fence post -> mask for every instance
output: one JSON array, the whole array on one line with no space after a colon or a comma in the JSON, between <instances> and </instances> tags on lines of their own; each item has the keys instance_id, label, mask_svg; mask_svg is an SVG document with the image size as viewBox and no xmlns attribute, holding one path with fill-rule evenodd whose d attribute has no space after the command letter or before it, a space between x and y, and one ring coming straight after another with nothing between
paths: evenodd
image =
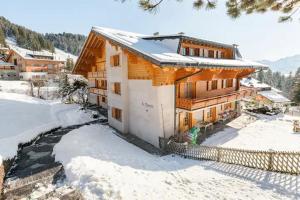
<instances>
[{"instance_id":1,"label":"fence post","mask_svg":"<svg viewBox=\"0 0 300 200\"><path fill-rule=\"evenodd\" d=\"M217 162L220 162L221 158L221 149L219 148L217 148Z\"/></svg>"},{"instance_id":2,"label":"fence post","mask_svg":"<svg viewBox=\"0 0 300 200\"><path fill-rule=\"evenodd\" d=\"M268 154L269 154L268 170L268 171L272 171L273 167L273 155L274 153L272 149Z\"/></svg>"}]
</instances>

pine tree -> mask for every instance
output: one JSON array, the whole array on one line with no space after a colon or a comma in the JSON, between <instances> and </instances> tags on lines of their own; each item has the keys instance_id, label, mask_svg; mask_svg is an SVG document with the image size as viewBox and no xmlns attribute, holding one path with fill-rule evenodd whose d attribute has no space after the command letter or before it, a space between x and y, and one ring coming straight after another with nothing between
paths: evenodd
<instances>
[{"instance_id":1,"label":"pine tree","mask_svg":"<svg viewBox=\"0 0 300 200\"><path fill-rule=\"evenodd\" d=\"M264 82L264 72L262 70L258 72L257 78L259 81Z\"/></svg>"},{"instance_id":2,"label":"pine tree","mask_svg":"<svg viewBox=\"0 0 300 200\"><path fill-rule=\"evenodd\" d=\"M74 64L73 59L69 58L68 58L66 62L66 70L71 71L72 71L72 70L74 66Z\"/></svg>"},{"instance_id":3,"label":"pine tree","mask_svg":"<svg viewBox=\"0 0 300 200\"><path fill-rule=\"evenodd\" d=\"M0 45L5 46L6 46L5 37L4 33L0 25Z\"/></svg>"},{"instance_id":4,"label":"pine tree","mask_svg":"<svg viewBox=\"0 0 300 200\"><path fill-rule=\"evenodd\" d=\"M289 1L285 0L281 1L277 0L226 0L227 13L230 17L235 18L239 17L243 13L247 14L258 13L264 13L268 11L279 12L284 14L279 18L279 22L283 22L292 19L293 15L295 15L300 7L300 3L299 0L291 0ZM169 2L165 0L139 0L139 5L143 10L151 12L155 12L160 5L164 2ZM193 0L193 7L196 9L200 9L204 8L207 10L216 8L217 0ZM123 2L127 0L119 0ZM183 0L177 0L178 2Z\"/></svg>"}]
</instances>

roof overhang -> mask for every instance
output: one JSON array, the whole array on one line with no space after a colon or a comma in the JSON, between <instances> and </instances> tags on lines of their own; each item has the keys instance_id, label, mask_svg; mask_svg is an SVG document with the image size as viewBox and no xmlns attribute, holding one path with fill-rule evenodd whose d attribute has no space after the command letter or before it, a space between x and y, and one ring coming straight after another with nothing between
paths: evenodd
<instances>
[{"instance_id":1,"label":"roof overhang","mask_svg":"<svg viewBox=\"0 0 300 200\"><path fill-rule=\"evenodd\" d=\"M188 62L181 62L174 61L170 62L161 60L147 53L140 50L115 39L110 37L109 35L102 32L98 31L93 27L90 34L93 33L105 39L122 48L127 50L132 53L140 56L146 60L160 67L168 67L183 68L188 67L204 69L207 68L250 68L258 70L263 70L268 69L268 66L259 63L255 64L244 65L234 64L222 64L222 60L231 60L229 59L214 59L221 62L210 63L204 62L197 62L196 60L192 60ZM220 46L226 48L234 48L234 45L228 45L199 39L186 36L179 35L173 35L168 37L173 38L179 37L183 39L185 38L189 40L194 40L197 42L202 42L209 43L216 46ZM72 71L73 74L77 68L81 58L83 52L86 47L89 36L86 40L84 45ZM141 36L142 39L150 40L152 38L165 38L168 36L163 36L143 37Z\"/></svg>"}]
</instances>

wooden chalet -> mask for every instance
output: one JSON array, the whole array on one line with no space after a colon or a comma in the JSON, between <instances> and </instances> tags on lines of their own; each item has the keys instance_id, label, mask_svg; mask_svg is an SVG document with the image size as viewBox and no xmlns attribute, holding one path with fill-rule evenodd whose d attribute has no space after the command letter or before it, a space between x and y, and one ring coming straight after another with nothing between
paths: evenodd
<instances>
[{"instance_id":1,"label":"wooden chalet","mask_svg":"<svg viewBox=\"0 0 300 200\"><path fill-rule=\"evenodd\" d=\"M159 146L159 137L166 138L178 134L183 134L191 128L206 123L213 123L223 119L227 116L237 116L240 111L239 101L246 96L255 94L254 88L240 87L240 80L257 70L265 69L267 66L254 62L248 61L243 59L236 45L229 45L181 35L149 36L100 27L93 27L86 41L80 56L75 65L73 73L84 75L89 81L89 101L93 103L108 109L108 116L109 124L123 133L129 133L134 134L155 146Z\"/></svg>"},{"instance_id":2,"label":"wooden chalet","mask_svg":"<svg viewBox=\"0 0 300 200\"><path fill-rule=\"evenodd\" d=\"M34 51L26 49L13 45L9 45L10 49L8 54L6 57L6 61L12 63L19 68L19 75L21 79L26 80L36 80L57 79L59 74L61 72L63 67L65 66L66 60L64 57L59 57L54 53L45 50L39 51Z\"/></svg>"}]
</instances>

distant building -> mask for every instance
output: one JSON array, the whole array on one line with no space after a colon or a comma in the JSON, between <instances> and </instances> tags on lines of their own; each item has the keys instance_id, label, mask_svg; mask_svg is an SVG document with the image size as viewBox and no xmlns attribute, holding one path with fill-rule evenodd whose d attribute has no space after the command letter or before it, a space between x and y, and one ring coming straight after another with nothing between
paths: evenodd
<instances>
[{"instance_id":1,"label":"distant building","mask_svg":"<svg viewBox=\"0 0 300 200\"><path fill-rule=\"evenodd\" d=\"M77 57L66 53L60 50L56 49L55 54L45 50L39 51L34 51L18 47L10 42L9 43L10 48L8 56L7 55L6 61L12 63L19 68L20 74L19 72L20 79L27 80L38 80L53 79L57 79L59 74L60 74L65 66L68 59L73 59L73 57L76 62Z\"/></svg>"},{"instance_id":2,"label":"distant building","mask_svg":"<svg viewBox=\"0 0 300 200\"><path fill-rule=\"evenodd\" d=\"M19 79L19 72L18 68L14 64L5 62L0 60L0 79L9 80L15 80Z\"/></svg>"},{"instance_id":3,"label":"distant building","mask_svg":"<svg viewBox=\"0 0 300 200\"><path fill-rule=\"evenodd\" d=\"M236 117L240 111L240 100L246 96L256 94L254 89L240 86L240 80L259 69L265 69L267 66L254 62L243 60L236 46L219 43L186 36L181 34L161 36L162 35L151 36L100 27L94 27L90 33L74 68L73 73L82 75L89 79L89 102L97 104L108 109L108 120L110 125L125 134L131 133L154 145L159 147L159 138L169 138L170 136L183 134L194 126L212 124L229 116Z\"/></svg>"},{"instance_id":4,"label":"distant building","mask_svg":"<svg viewBox=\"0 0 300 200\"><path fill-rule=\"evenodd\" d=\"M282 95L282 91L279 90L270 86L270 85L263 83L253 78L249 77L248 78L244 78L241 82L241 86L242 85L249 87L252 87L256 89L257 91L257 93L255 97L256 101L262 106L266 105L267 106L275 107L279 107L279 108L290 104L291 102L290 100Z\"/></svg>"}]
</instances>

